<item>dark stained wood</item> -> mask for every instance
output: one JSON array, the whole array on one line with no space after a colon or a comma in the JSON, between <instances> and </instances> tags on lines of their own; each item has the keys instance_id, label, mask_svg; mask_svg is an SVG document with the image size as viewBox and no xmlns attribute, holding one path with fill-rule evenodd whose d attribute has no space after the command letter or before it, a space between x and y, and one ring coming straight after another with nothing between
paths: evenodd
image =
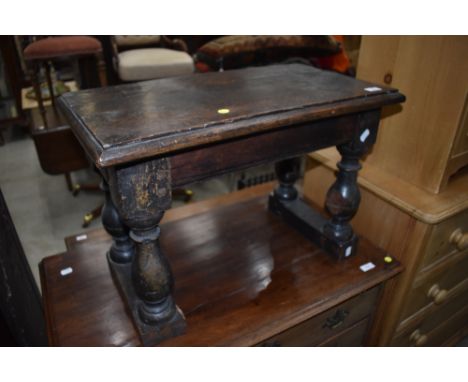
<instances>
[{"instance_id":1,"label":"dark stained wood","mask_svg":"<svg viewBox=\"0 0 468 382\"><path fill-rule=\"evenodd\" d=\"M337 143L337 148L343 158L337 165L338 169L337 178L328 191L325 204L331 218L327 220L315 210L304 203L299 199L299 194L294 186L299 174L299 162L297 158L289 159L278 162L275 167L279 185L269 197L269 210L282 218L326 251L340 260L356 254L358 240L349 222L357 211L360 201L360 193L357 181L357 173L361 168L360 157L365 154L374 143L376 138L380 114L379 110L356 114L353 137L341 144Z\"/></svg>"},{"instance_id":2,"label":"dark stained wood","mask_svg":"<svg viewBox=\"0 0 468 382\"><path fill-rule=\"evenodd\" d=\"M218 207L212 208L215 201L207 201L200 206L196 204L169 211L166 221L161 226L161 245L171 263L176 282L175 298L187 319L187 334L161 342L166 346L185 346L224 345L241 346L257 344L344 302L380 284L401 271L401 267L396 260L389 266L382 261L385 253L369 244L364 238L360 240L358 255L344 262L335 262L309 241L284 224L279 218L267 211L265 190L268 184L255 189L247 189L217 200ZM104 255L111 243L111 238L102 230L87 232L87 239L78 241L75 237L66 239L70 252L47 258L40 264L44 298L51 344L65 346L141 345L138 335L114 284ZM377 267L370 271L362 272L359 266L371 260ZM60 270L72 266L73 271L70 275L60 276Z\"/></svg>"},{"instance_id":3,"label":"dark stained wood","mask_svg":"<svg viewBox=\"0 0 468 382\"><path fill-rule=\"evenodd\" d=\"M301 65L279 65L200 75L194 75L67 94L60 98L60 104L74 132L109 184L111 199L135 246L136 252L128 267L119 266L111 261L114 276L134 317L134 322L145 344L152 344L166 337L166 333L181 333L183 319L173 300L173 280L170 266L159 246L159 223L171 200L171 188L226 172L273 160L286 159L311 150L336 145L343 156L338 179L329 192L332 220L316 225L317 219L309 219L306 223L318 233L316 244L341 259L358 250L357 241L348 223L359 203L356 182L358 157L375 141L381 106L403 101L404 97L394 89L377 87L351 78Z\"/></svg>"},{"instance_id":4,"label":"dark stained wood","mask_svg":"<svg viewBox=\"0 0 468 382\"><path fill-rule=\"evenodd\" d=\"M361 346L365 345L364 341L369 324L369 320L365 319L354 325L350 328L339 334L338 335L328 339L324 342L318 345L324 347L354 347Z\"/></svg>"},{"instance_id":5,"label":"dark stained wood","mask_svg":"<svg viewBox=\"0 0 468 382\"><path fill-rule=\"evenodd\" d=\"M361 320L368 319L375 307L380 288L377 286L326 311L296 326L289 329L284 332L270 338L259 346L316 346L340 334Z\"/></svg>"},{"instance_id":6,"label":"dark stained wood","mask_svg":"<svg viewBox=\"0 0 468 382\"><path fill-rule=\"evenodd\" d=\"M60 126L41 130L33 130L32 136L36 149L38 157L42 170L48 174L55 175L67 173L90 167L90 163L87 158L83 150L71 130L68 126Z\"/></svg>"},{"instance_id":7,"label":"dark stained wood","mask_svg":"<svg viewBox=\"0 0 468 382\"><path fill-rule=\"evenodd\" d=\"M359 114L354 137L343 144L337 144L337 148L342 157L337 165L338 169L336 180L329 189L326 196L325 206L331 217L325 221L321 215L298 200L298 193L291 194L292 185L286 184L290 194L285 193L286 188L281 182L282 177L278 172L278 179L280 179L280 185L270 197L270 210L287 218L290 224L298 229L322 248L338 259L344 259L357 253L357 238L349 222L357 212L360 202L360 193L357 181L357 174L361 168L360 159L371 147L375 143L380 116L380 110ZM284 171L281 166L277 166L277 170ZM292 174L286 171L285 175Z\"/></svg>"},{"instance_id":8,"label":"dark stained wood","mask_svg":"<svg viewBox=\"0 0 468 382\"><path fill-rule=\"evenodd\" d=\"M352 139L359 128L359 116L355 114L307 123L255 134L245 137L237 138L198 147L194 149L189 149L169 155L171 164L172 180L173 187L177 187L235 170L239 170L263 163L268 163L292 156L303 154L326 147L343 143Z\"/></svg>"},{"instance_id":9,"label":"dark stained wood","mask_svg":"<svg viewBox=\"0 0 468 382\"><path fill-rule=\"evenodd\" d=\"M151 345L171 336L184 333L185 327L185 322L182 314L175 304L173 297L174 282L170 266L159 243L160 230L159 225L165 211L171 207L171 174L168 159L157 159L130 167L112 168L107 173L112 201L122 221L130 230L130 237L135 245L134 255L130 258L123 258L124 262L119 262L109 256L109 263L124 298L127 302L145 345Z\"/></svg>"},{"instance_id":10,"label":"dark stained wood","mask_svg":"<svg viewBox=\"0 0 468 382\"><path fill-rule=\"evenodd\" d=\"M104 228L112 237L112 244L109 250L108 255L113 262L120 263L131 263L134 256L135 249L134 245L129 236L129 228L124 225L110 196L109 188L106 181L102 180L100 187L104 192L106 196L106 200L102 212L102 223Z\"/></svg>"},{"instance_id":11,"label":"dark stained wood","mask_svg":"<svg viewBox=\"0 0 468 382\"><path fill-rule=\"evenodd\" d=\"M26 346L47 346L46 328L44 320L40 295L35 281L17 234L3 196L0 189L0 332L4 329L7 333L0 333L0 345L9 345L13 345L9 340L14 340L15 345Z\"/></svg>"},{"instance_id":12,"label":"dark stained wood","mask_svg":"<svg viewBox=\"0 0 468 382\"><path fill-rule=\"evenodd\" d=\"M98 167L105 167L215 142L325 118L379 108L385 105L402 102L405 98L394 89L382 87L380 91L369 92L364 89L374 85L334 73L321 71L308 66L292 64L201 74L150 81L65 94L59 98L59 102L77 136ZM219 114L218 109L230 109L229 114Z\"/></svg>"}]
</instances>

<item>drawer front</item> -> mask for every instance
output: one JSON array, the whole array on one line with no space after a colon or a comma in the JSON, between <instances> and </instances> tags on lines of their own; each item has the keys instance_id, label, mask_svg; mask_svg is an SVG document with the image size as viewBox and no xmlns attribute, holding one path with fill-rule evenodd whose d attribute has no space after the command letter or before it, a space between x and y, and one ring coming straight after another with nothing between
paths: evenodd
<instances>
[{"instance_id":1,"label":"drawer front","mask_svg":"<svg viewBox=\"0 0 468 382\"><path fill-rule=\"evenodd\" d=\"M379 291L379 287L376 287L316 316L261 343L259 346L316 346L337 335L344 332L344 330L351 327L358 322L363 320L373 312Z\"/></svg>"},{"instance_id":2,"label":"drawer front","mask_svg":"<svg viewBox=\"0 0 468 382\"><path fill-rule=\"evenodd\" d=\"M364 319L351 327L345 330L339 335L327 340L319 345L325 347L354 347L363 346L369 323L370 319Z\"/></svg>"},{"instance_id":3,"label":"drawer front","mask_svg":"<svg viewBox=\"0 0 468 382\"><path fill-rule=\"evenodd\" d=\"M410 326L397 334L394 343L397 347L399 343L403 343L415 346L424 346L429 339L421 336L427 336L427 333L433 332L438 327L443 326L444 323L464 310L468 308L468 280L467 278L463 289L456 295L451 298L448 302L437 309L431 312L422 320L418 323ZM462 328L454 328L454 330L458 330Z\"/></svg>"},{"instance_id":4,"label":"drawer front","mask_svg":"<svg viewBox=\"0 0 468 382\"><path fill-rule=\"evenodd\" d=\"M450 218L439 224L435 225L430 236L421 267L424 268L441 259L448 255L468 249L468 210L466 210Z\"/></svg>"},{"instance_id":5,"label":"drawer front","mask_svg":"<svg viewBox=\"0 0 468 382\"><path fill-rule=\"evenodd\" d=\"M448 314L448 312L439 312L432 317L430 317L412 330L398 336L392 341L391 346L441 346L454 335L468 326L468 306L465 301L461 308L452 312L452 314ZM447 317L448 318L439 325L434 327L435 322L443 317Z\"/></svg>"},{"instance_id":6,"label":"drawer front","mask_svg":"<svg viewBox=\"0 0 468 382\"><path fill-rule=\"evenodd\" d=\"M444 271L430 274L422 281L418 281L416 285L409 294L406 306L403 312L402 319L406 319L427 305L430 304L440 305L444 303L452 290L465 281L468 277L468 256L464 256L460 261Z\"/></svg>"}]
</instances>

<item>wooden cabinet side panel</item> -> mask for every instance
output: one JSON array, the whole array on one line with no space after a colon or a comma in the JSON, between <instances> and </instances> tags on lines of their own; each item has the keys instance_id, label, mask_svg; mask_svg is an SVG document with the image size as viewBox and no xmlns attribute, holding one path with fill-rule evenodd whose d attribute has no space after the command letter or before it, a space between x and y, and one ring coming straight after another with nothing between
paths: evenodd
<instances>
[{"instance_id":1,"label":"wooden cabinet side panel","mask_svg":"<svg viewBox=\"0 0 468 382\"><path fill-rule=\"evenodd\" d=\"M400 113L394 113L395 108L388 109L383 118L376 145L366 162L379 167L431 192L438 193L442 188L450 154L458 127L468 85L468 36L404 36L400 37L364 36L362 42L357 73L357 78L383 84L385 76L390 74L392 78L391 86L398 88L407 98Z\"/></svg>"}]
</instances>

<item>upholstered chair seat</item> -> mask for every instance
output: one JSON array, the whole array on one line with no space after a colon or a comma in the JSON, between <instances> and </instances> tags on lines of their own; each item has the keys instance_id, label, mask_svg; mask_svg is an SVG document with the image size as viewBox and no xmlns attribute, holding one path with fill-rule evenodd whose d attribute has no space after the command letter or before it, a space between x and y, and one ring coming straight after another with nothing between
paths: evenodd
<instances>
[{"instance_id":1,"label":"upholstered chair seat","mask_svg":"<svg viewBox=\"0 0 468 382\"><path fill-rule=\"evenodd\" d=\"M117 68L119 76L122 81L138 81L178 76L194 72L194 65L192 57L186 52L163 48L146 48L144 49L136 49L124 51L118 54L118 59Z\"/></svg>"},{"instance_id":2,"label":"upholstered chair seat","mask_svg":"<svg viewBox=\"0 0 468 382\"><path fill-rule=\"evenodd\" d=\"M49 37L33 42L26 47L24 51L24 58L27 60L39 60L51 59L59 57L89 55L95 54L101 52L102 48L101 43L95 38L87 36L60 36L58 37Z\"/></svg>"}]
</instances>

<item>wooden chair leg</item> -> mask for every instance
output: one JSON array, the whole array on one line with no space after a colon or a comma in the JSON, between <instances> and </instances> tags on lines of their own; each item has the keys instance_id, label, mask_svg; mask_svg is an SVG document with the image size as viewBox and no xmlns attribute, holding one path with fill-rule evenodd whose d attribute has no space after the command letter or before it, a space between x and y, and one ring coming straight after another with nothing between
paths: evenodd
<instances>
[{"instance_id":1,"label":"wooden chair leg","mask_svg":"<svg viewBox=\"0 0 468 382\"><path fill-rule=\"evenodd\" d=\"M71 176L71 173L65 173L65 177L67 185L68 191L72 192L73 196L77 196L78 195L80 191L100 191L100 189L99 184L95 183L91 184L88 184L74 183Z\"/></svg>"},{"instance_id":2,"label":"wooden chair leg","mask_svg":"<svg viewBox=\"0 0 468 382\"><path fill-rule=\"evenodd\" d=\"M71 192L73 192L73 182L71 176L71 175L68 171L66 174L65 172L65 177L67 185L68 190Z\"/></svg>"},{"instance_id":3,"label":"wooden chair leg","mask_svg":"<svg viewBox=\"0 0 468 382\"><path fill-rule=\"evenodd\" d=\"M176 189L172 190L172 198L174 199L178 199L183 201L186 203L190 202L193 196L193 191L189 189L184 189L186 188L182 189Z\"/></svg>"},{"instance_id":4,"label":"wooden chair leg","mask_svg":"<svg viewBox=\"0 0 468 382\"><path fill-rule=\"evenodd\" d=\"M51 72L50 68L51 66L49 61L45 61L44 64L49 92L50 98L54 112L57 113L54 90L53 83L51 76Z\"/></svg>"},{"instance_id":5,"label":"wooden chair leg","mask_svg":"<svg viewBox=\"0 0 468 382\"><path fill-rule=\"evenodd\" d=\"M39 69L40 67L38 63L32 63L30 72L31 80L36 97L36 101L37 101L40 113L44 124L44 128L48 129L48 124L47 120L46 111L43 102L42 95L40 87L40 83L38 75L39 75Z\"/></svg>"},{"instance_id":6,"label":"wooden chair leg","mask_svg":"<svg viewBox=\"0 0 468 382\"><path fill-rule=\"evenodd\" d=\"M102 212L103 206L103 204L100 205L85 215L83 219L82 227L85 228L89 226L93 220L94 220L100 217Z\"/></svg>"}]
</instances>

